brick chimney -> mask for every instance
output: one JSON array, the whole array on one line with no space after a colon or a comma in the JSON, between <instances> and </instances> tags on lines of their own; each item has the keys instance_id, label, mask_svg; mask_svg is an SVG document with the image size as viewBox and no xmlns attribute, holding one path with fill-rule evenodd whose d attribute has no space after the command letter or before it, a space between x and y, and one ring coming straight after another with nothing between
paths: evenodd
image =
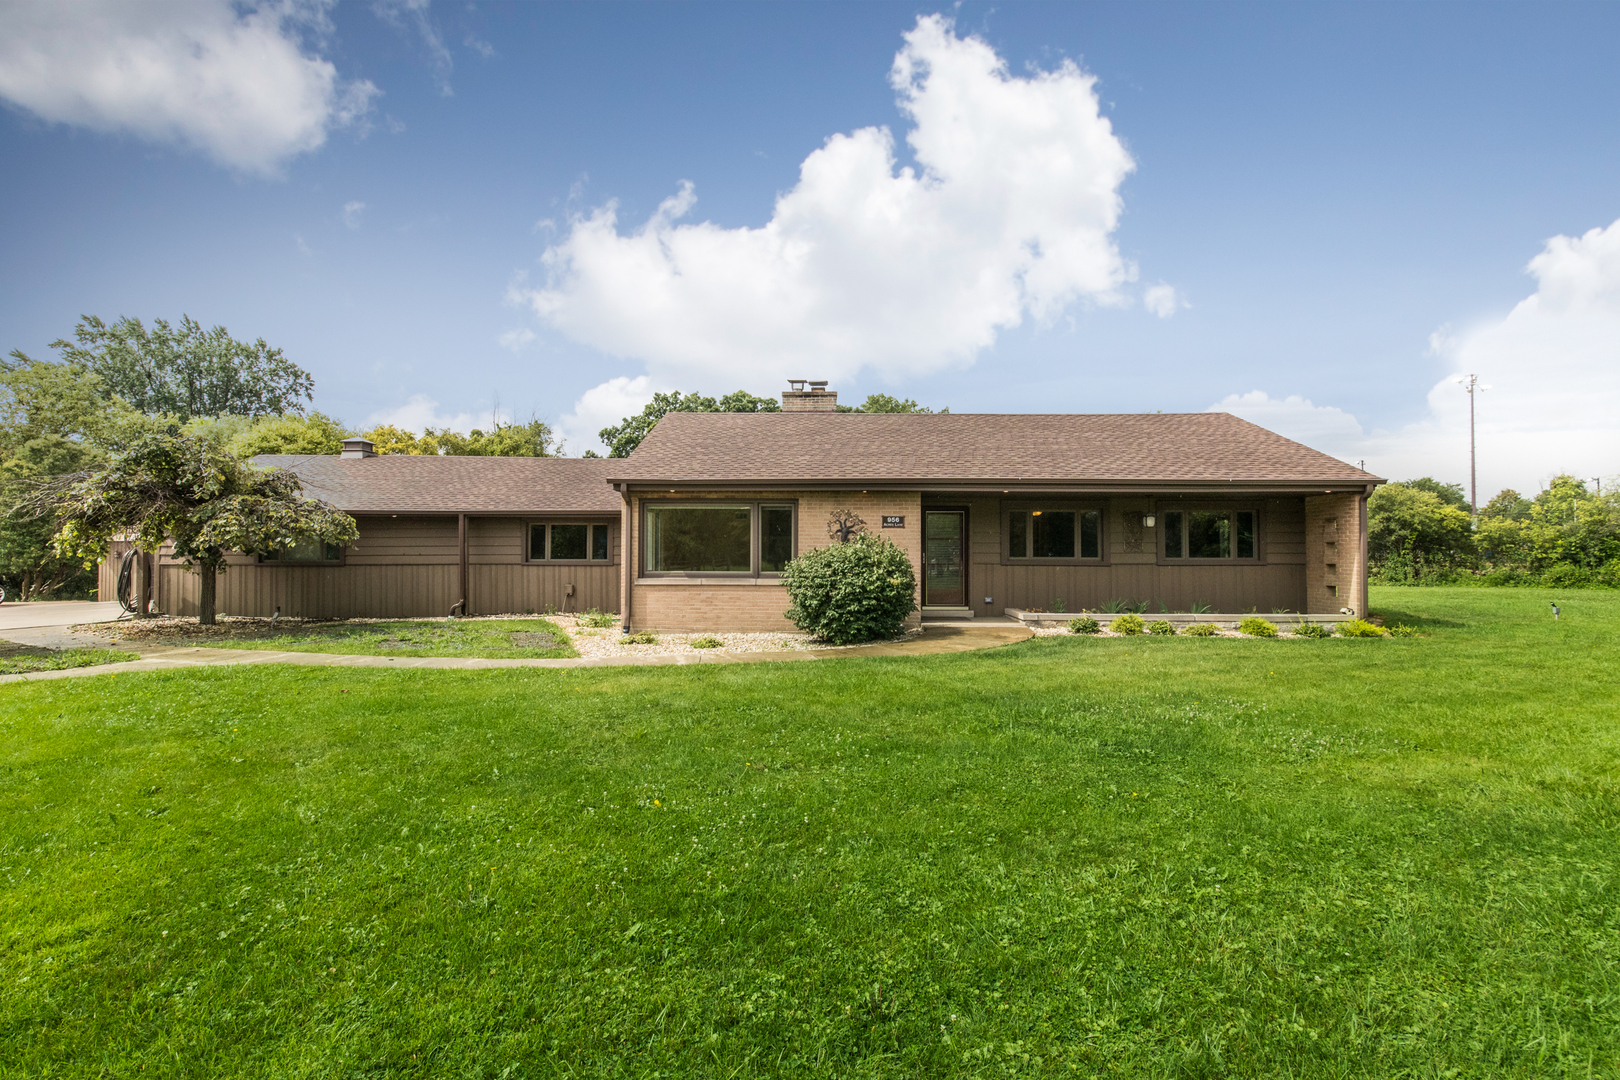
<instances>
[{"instance_id":1,"label":"brick chimney","mask_svg":"<svg viewBox=\"0 0 1620 1080\"><path fill-rule=\"evenodd\" d=\"M837 392L827 390L827 381L790 380L790 390L783 392L781 396L782 410L786 412L837 412Z\"/></svg>"},{"instance_id":2,"label":"brick chimney","mask_svg":"<svg viewBox=\"0 0 1620 1080\"><path fill-rule=\"evenodd\" d=\"M360 459L378 456L371 441L361 438L343 439L340 457L346 459Z\"/></svg>"}]
</instances>

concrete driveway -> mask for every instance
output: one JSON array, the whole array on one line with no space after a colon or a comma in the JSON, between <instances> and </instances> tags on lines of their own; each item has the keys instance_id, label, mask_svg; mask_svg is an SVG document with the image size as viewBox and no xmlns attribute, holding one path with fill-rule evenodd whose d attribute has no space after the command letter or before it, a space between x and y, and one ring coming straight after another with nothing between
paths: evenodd
<instances>
[{"instance_id":1,"label":"concrete driveway","mask_svg":"<svg viewBox=\"0 0 1620 1080\"><path fill-rule=\"evenodd\" d=\"M85 635L71 635L67 629L70 625L114 620L122 612L118 602L59 601L57 602L0 603L0 638L22 644L52 648L93 647L104 643Z\"/></svg>"}]
</instances>

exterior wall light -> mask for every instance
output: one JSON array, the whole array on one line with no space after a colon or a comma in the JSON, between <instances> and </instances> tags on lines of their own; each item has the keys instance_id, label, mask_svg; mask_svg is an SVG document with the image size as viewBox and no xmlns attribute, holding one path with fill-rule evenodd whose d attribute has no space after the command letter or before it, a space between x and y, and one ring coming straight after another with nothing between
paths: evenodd
<instances>
[{"instance_id":1,"label":"exterior wall light","mask_svg":"<svg viewBox=\"0 0 1620 1080\"><path fill-rule=\"evenodd\" d=\"M1142 516L1142 523L1144 527L1151 528L1155 526L1156 518L1154 514L1149 513Z\"/></svg>"}]
</instances>

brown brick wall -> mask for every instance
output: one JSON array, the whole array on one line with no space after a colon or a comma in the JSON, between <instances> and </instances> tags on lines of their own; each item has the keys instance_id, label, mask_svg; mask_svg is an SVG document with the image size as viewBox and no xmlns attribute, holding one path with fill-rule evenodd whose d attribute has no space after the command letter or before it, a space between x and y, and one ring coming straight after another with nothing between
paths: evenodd
<instances>
[{"instance_id":1,"label":"brown brick wall","mask_svg":"<svg viewBox=\"0 0 1620 1080\"><path fill-rule=\"evenodd\" d=\"M1362 552L1362 495L1339 493L1305 498L1306 612L1313 614L1332 614L1348 608L1364 616L1366 573Z\"/></svg>"},{"instance_id":2,"label":"brown brick wall","mask_svg":"<svg viewBox=\"0 0 1620 1080\"><path fill-rule=\"evenodd\" d=\"M629 622L631 629L741 631L775 631L795 629L782 613L790 605L784 588L743 579L738 583L712 580L695 583L686 579L637 579L631 586L631 612ZM747 493L670 494L681 501L716 500L790 500L798 504L798 550L802 552L830 544L826 523L834 510L848 508L863 518L870 530L891 539L904 550L919 574L921 563L921 505L918 493L808 492L764 492ZM638 569L642 497L637 496L631 511L631 573ZM881 529L881 518L892 515L904 516L904 528Z\"/></svg>"}]
</instances>

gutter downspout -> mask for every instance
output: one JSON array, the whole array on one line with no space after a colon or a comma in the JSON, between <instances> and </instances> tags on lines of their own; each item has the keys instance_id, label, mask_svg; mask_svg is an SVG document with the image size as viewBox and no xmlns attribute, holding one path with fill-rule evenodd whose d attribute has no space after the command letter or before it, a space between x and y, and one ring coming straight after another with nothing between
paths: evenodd
<instances>
[{"instance_id":1,"label":"gutter downspout","mask_svg":"<svg viewBox=\"0 0 1620 1080\"><path fill-rule=\"evenodd\" d=\"M1368 500L1372 490L1369 486L1359 498L1360 593L1359 600L1361 618L1365 619L1370 615L1369 586L1370 568L1368 564Z\"/></svg>"},{"instance_id":2,"label":"gutter downspout","mask_svg":"<svg viewBox=\"0 0 1620 1080\"><path fill-rule=\"evenodd\" d=\"M621 586L621 630L627 633L630 627L632 590L634 577L633 566L632 519L632 502L628 484L614 486L619 488L623 503L621 514L621 545L622 551Z\"/></svg>"},{"instance_id":3,"label":"gutter downspout","mask_svg":"<svg viewBox=\"0 0 1620 1080\"><path fill-rule=\"evenodd\" d=\"M459 572L461 601L460 600L461 614L464 618L470 614L468 600L469 587L468 526L467 513L458 513Z\"/></svg>"}]
</instances>

